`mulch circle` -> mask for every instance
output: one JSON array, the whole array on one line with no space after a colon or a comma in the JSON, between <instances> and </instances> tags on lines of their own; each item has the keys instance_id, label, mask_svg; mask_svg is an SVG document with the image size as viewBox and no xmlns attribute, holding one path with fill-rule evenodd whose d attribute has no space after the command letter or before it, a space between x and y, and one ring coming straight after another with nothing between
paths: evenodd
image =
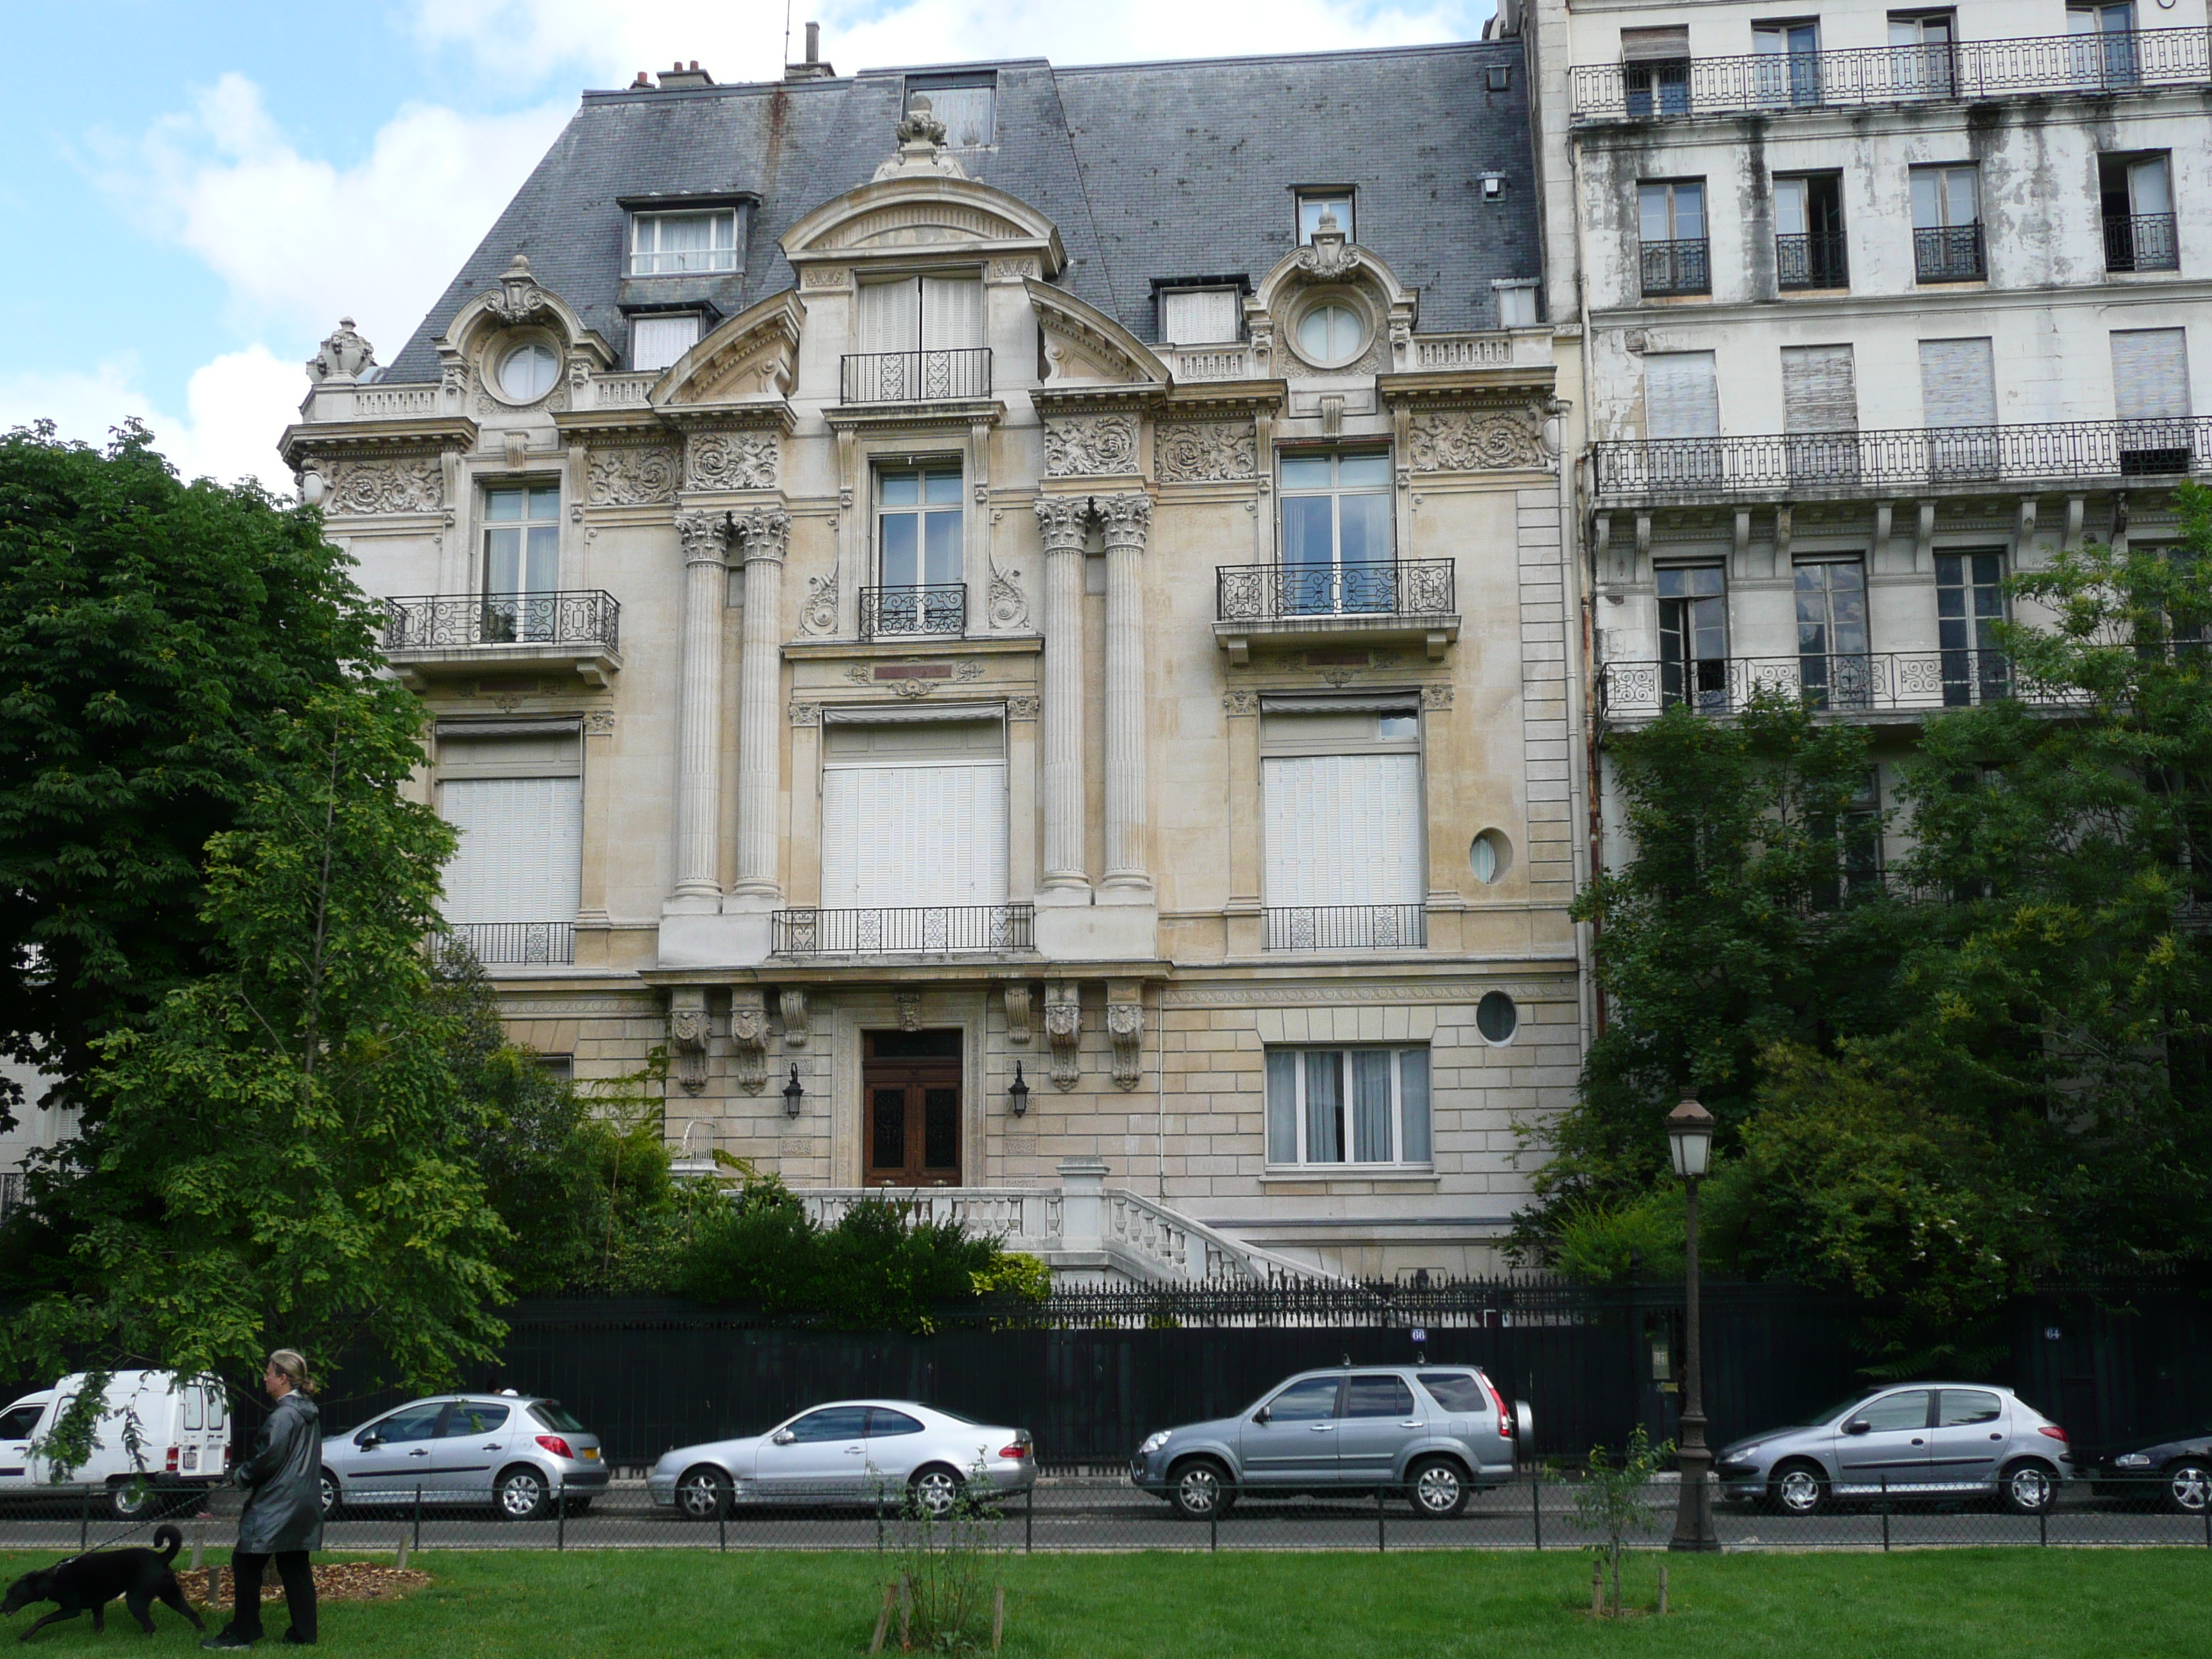
<instances>
[{"instance_id":1,"label":"mulch circle","mask_svg":"<svg viewBox=\"0 0 2212 1659\"><path fill-rule=\"evenodd\" d=\"M368 1563L355 1562L317 1565L312 1568L317 1601L368 1601L392 1600L431 1583L431 1575L421 1571ZM179 1569L177 1576L185 1589L188 1600L198 1606L229 1607L233 1598L232 1576L228 1567L198 1570ZM284 1592L272 1568L265 1575L261 1597L264 1604L280 1601ZM208 1587L210 1575L217 1581L211 1601Z\"/></svg>"}]
</instances>

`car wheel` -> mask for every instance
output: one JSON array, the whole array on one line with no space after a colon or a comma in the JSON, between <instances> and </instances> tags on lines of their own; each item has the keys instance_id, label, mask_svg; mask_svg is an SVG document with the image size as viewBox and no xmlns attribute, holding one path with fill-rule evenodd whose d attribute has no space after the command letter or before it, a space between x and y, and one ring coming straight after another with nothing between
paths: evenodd
<instances>
[{"instance_id":1,"label":"car wheel","mask_svg":"<svg viewBox=\"0 0 2212 1659\"><path fill-rule=\"evenodd\" d=\"M1820 1513L1829 1505L1830 1493L1826 1476L1816 1465L1802 1462L1787 1464L1776 1472L1771 1487L1772 1500L1783 1514L1800 1517L1809 1517Z\"/></svg>"},{"instance_id":2,"label":"car wheel","mask_svg":"<svg viewBox=\"0 0 2212 1659\"><path fill-rule=\"evenodd\" d=\"M335 1519L340 1513L342 1503L338 1480L332 1472L325 1468L319 1471L318 1480L319 1512L325 1521Z\"/></svg>"},{"instance_id":3,"label":"car wheel","mask_svg":"<svg viewBox=\"0 0 2212 1659\"><path fill-rule=\"evenodd\" d=\"M946 1465L928 1465L915 1472L908 1482L909 1502L917 1511L933 1519L941 1519L950 1515L958 1503L965 1485L958 1472Z\"/></svg>"},{"instance_id":4,"label":"car wheel","mask_svg":"<svg viewBox=\"0 0 2212 1659\"><path fill-rule=\"evenodd\" d=\"M2043 1514L2056 1505L2058 1481L2049 1466L2035 1461L2020 1462L2007 1469L2002 1478L2001 1493L2005 1507L2014 1515L2029 1516Z\"/></svg>"},{"instance_id":5,"label":"car wheel","mask_svg":"<svg viewBox=\"0 0 2212 1659\"><path fill-rule=\"evenodd\" d=\"M1432 1457L1418 1462L1408 1471L1408 1494L1415 1513L1425 1518L1443 1520L1455 1517L1465 1506L1468 1492L1464 1473L1459 1465L1447 1457Z\"/></svg>"},{"instance_id":6,"label":"car wheel","mask_svg":"<svg viewBox=\"0 0 2212 1659\"><path fill-rule=\"evenodd\" d=\"M2203 1515L2212 1501L2212 1462L2191 1459L2174 1464L2166 1471L2165 1503L2175 1513L2195 1516Z\"/></svg>"},{"instance_id":7,"label":"car wheel","mask_svg":"<svg viewBox=\"0 0 2212 1659\"><path fill-rule=\"evenodd\" d=\"M541 1473L530 1467L516 1467L501 1473L495 1487L496 1506L501 1519L520 1522L538 1519L546 1512L550 1504L548 1484Z\"/></svg>"},{"instance_id":8,"label":"car wheel","mask_svg":"<svg viewBox=\"0 0 2212 1659\"><path fill-rule=\"evenodd\" d=\"M113 1518L119 1521L133 1522L148 1518L164 1510L163 1495L149 1482L126 1480L108 1489L108 1507Z\"/></svg>"},{"instance_id":9,"label":"car wheel","mask_svg":"<svg viewBox=\"0 0 2212 1659\"><path fill-rule=\"evenodd\" d=\"M1178 1514L1189 1520L1204 1521L1226 1513L1234 1503L1233 1489L1225 1468L1211 1459L1189 1460L1176 1468L1170 1474L1170 1501Z\"/></svg>"},{"instance_id":10,"label":"car wheel","mask_svg":"<svg viewBox=\"0 0 2212 1659\"><path fill-rule=\"evenodd\" d=\"M711 1521L730 1511L734 1488L729 1477L719 1468L700 1468L688 1471L678 1482L675 1496L677 1508L686 1518L700 1522Z\"/></svg>"}]
</instances>

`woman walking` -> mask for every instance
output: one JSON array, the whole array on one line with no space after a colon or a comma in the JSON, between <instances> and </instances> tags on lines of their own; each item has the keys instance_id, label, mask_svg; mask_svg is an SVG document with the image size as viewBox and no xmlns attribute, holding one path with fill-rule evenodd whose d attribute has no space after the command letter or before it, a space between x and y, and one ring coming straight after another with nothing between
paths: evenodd
<instances>
[{"instance_id":1,"label":"woman walking","mask_svg":"<svg viewBox=\"0 0 2212 1659\"><path fill-rule=\"evenodd\" d=\"M260 1595L265 1568L273 1556L291 1620L283 1641L312 1645L316 1640L316 1607L309 1553L321 1547L322 1522L319 1490L320 1430L305 1360L296 1351L281 1349L270 1355L264 1381L275 1406L257 1453L237 1468L234 1479L249 1491L233 1557L234 1613L226 1630L201 1642L204 1650L249 1649L263 1634Z\"/></svg>"}]
</instances>

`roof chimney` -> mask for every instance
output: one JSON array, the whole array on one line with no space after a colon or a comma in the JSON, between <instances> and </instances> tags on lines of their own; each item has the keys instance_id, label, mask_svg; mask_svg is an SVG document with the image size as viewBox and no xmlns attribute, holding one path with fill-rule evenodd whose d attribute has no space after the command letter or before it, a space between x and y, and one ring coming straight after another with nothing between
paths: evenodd
<instances>
[{"instance_id":1,"label":"roof chimney","mask_svg":"<svg viewBox=\"0 0 2212 1659\"><path fill-rule=\"evenodd\" d=\"M817 21L808 21L805 25L805 60L801 63L787 64L785 77L787 82L832 77L836 73L832 65L820 59L820 27Z\"/></svg>"},{"instance_id":2,"label":"roof chimney","mask_svg":"<svg viewBox=\"0 0 2212 1659\"><path fill-rule=\"evenodd\" d=\"M659 77L659 88L663 90L709 87L715 85L711 74L701 69L696 60L692 60L687 67L682 60L678 60L669 71L661 72Z\"/></svg>"}]
</instances>

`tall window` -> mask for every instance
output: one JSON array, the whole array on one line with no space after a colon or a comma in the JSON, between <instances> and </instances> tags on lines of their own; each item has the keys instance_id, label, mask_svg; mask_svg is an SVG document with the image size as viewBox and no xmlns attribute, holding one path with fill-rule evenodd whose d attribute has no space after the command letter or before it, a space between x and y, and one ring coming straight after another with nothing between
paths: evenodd
<instances>
[{"instance_id":1,"label":"tall window","mask_svg":"<svg viewBox=\"0 0 2212 1659\"><path fill-rule=\"evenodd\" d=\"M1686 25L1622 29L1621 40L1626 112L1632 116L1686 114L1690 107L1689 85L1691 57Z\"/></svg>"},{"instance_id":2,"label":"tall window","mask_svg":"<svg viewBox=\"0 0 2212 1659\"><path fill-rule=\"evenodd\" d=\"M1870 703L1872 686L1864 564L1854 557L1800 560L1794 568L1801 689L1816 708L1864 708Z\"/></svg>"},{"instance_id":3,"label":"tall window","mask_svg":"<svg viewBox=\"0 0 2212 1659\"><path fill-rule=\"evenodd\" d=\"M1722 452L1717 441L1720 435L1716 357L1712 351L1647 353L1644 358L1645 435L1658 441L1650 450L1653 482L1674 484L1717 483L1723 472Z\"/></svg>"},{"instance_id":4,"label":"tall window","mask_svg":"<svg viewBox=\"0 0 2212 1659\"><path fill-rule=\"evenodd\" d=\"M663 370L676 362L700 337L701 318L696 313L640 315L632 321L632 368L642 372Z\"/></svg>"},{"instance_id":5,"label":"tall window","mask_svg":"<svg viewBox=\"0 0 2212 1659\"><path fill-rule=\"evenodd\" d=\"M862 402L988 395L990 388L989 352L986 344L985 295L979 273L957 276L912 277L862 283L859 290L858 348L864 370L862 385L847 387L847 395Z\"/></svg>"},{"instance_id":6,"label":"tall window","mask_svg":"<svg viewBox=\"0 0 2212 1659\"><path fill-rule=\"evenodd\" d=\"M1366 949L1419 946L1425 940L1425 857L1418 702L1410 697L1350 698L1283 696L1263 704L1261 777L1264 802L1264 889L1268 949Z\"/></svg>"},{"instance_id":7,"label":"tall window","mask_svg":"<svg viewBox=\"0 0 2212 1659\"><path fill-rule=\"evenodd\" d=\"M1911 169L1916 278L1922 283L1981 280L1985 275L1984 238L1978 215L1978 168L1970 165L1918 167Z\"/></svg>"},{"instance_id":8,"label":"tall window","mask_svg":"<svg viewBox=\"0 0 2212 1659\"><path fill-rule=\"evenodd\" d=\"M1794 481L1846 483L1858 478L1859 462L1854 352L1849 344L1784 347L1781 352L1785 429L1790 473Z\"/></svg>"},{"instance_id":9,"label":"tall window","mask_svg":"<svg viewBox=\"0 0 2212 1659\"><path fill-rule=\"evenodd\" d=\"M2132 86L2139 80L2140 71L2135 33L2136 20L2133 0L2120 0L2119 3L2072 4L2068 7L2068 32L2074 39L2071 44L2073 76L2078 88L2090 89Z\"/></svg>"},{"instance_id":10,"label":"tall window","mask_svg":"<svg viewBox=\"0 0 2212 1659\"><path fill-rule=\"evenodd\" d=\"M550 724L543 732L473 732L466 727L441 727L437 740L439 812L459 834L459 848L444 872L444 914L465 944L485 963L568 962L573 955L573 923L580 902L582 782L579 735L574 729Z\"/></svg>"},{"instance_id":11,"label":"tall window","mask_svg":"<svg viewBox=\"0 0 2212 1659\"><path fill-rule=\"evenodd\" d=\"M2100 187L2107 270L2116 271L2177 270L2179 263L2168 154L2107 155L2100 156Z\"/></svg>"},{"instance_id":12,"label":"tall window","mask_svg":"<svg viewBox=\"0 0 2212 1659\"><path fill-rule=\"evenodd\" d=\"M1704 180L1643 181L1638 186L1639 267L1641 293L1647 297L1710 293L1710 264Z\"/></svg>"},{"instance_id":13,"label":"tall window","mask_svg":"<svg viewBox=\"0 0 2212 1659\"><path fill-rule=\"evenodd\" d=\"M877 474L878 581L872 605L864 605L864 630L872 636L887 634L958 634L964 629L963 536L962 471L957 465L884 469Z\"/></svg>"},{"instance_id":14,"label":"tall window","mask_svg":"<svg viewBox=\"0 0 2212 1659\"><path fill-rule=\"evenodd\" d=\"M1429 1061L1427 1048L1279 1048L1267 1050L1267 1160L1272 1165L1427 1164L1432 1161Z\"/></svg>"},{"instance_id":15,"label":"tall window","mask_svg":"<svg viewBox=\"0 0 2212 1659\"><path fill-rule=\"evenodd\" d=\"M2002 653L1994 629L2006 617L2003 591L2004 558L2001 551L1939 553L1936 559L1940 659L1945 706L1964 706L2009 694L2009 665Z\"/></svg>"},{"instance_id":16,"label":"tall window","mask_svg":"<svg viewBox=\"0 0 2212 1659\"><path fill-rule=\"evenodd\" d=\"M1755 83L1759 102L1769 105L1809 106L1821 102L1819 28L1816 21L1799 20L1753 25L1753 35L1756 64Z\"/></svg>"},{"instance_id":17,"label":"tall window","mask_svg":"<svg viewBox=\"0 0 2212 1659\"><path fill-rule=\"evenodd\" d=\"M1838 908L1853 898L1878 891L1882 880L1882 818L1878 772L1871 769L1864 774L1858 790L1842 812L1814 820L1808 826L1814 836L1833 842L1837 858L1833 878L1819 883L1814 898L1823 908Z\"/></svg>"},{"instance_id":18,"label":"tall window","mask_svg":"<svg viewBox=\"0 0 2212 1659\"><path fill-rule=\"evenodd\" d=\"M1700 713L1727 713L1729 705L1726 598L1723 567L1711 565L1662 567L1656 573L1659 604L1662 702L1668 705L1684 702Z\"/></svg>"},{"instance_id":19,"label":"tall window","mask_svg":"<svg viewBox=\"0 0 2212 1659\"><path fill-rule=\"evenodd\" d=\"M1888 19L1890 89L1898 96L1936 98L1951 96L1956 84L1954 45L1957 39L1954 12L1945 11L1891 13Z\"/></svg>"},{"instance_id":20,"label":"tall window","mask_svg":"<svg viewBox=\"0 0 2212 1659\"><path fill-rule=\"evenodd\" d=\"M1006 775L1003 724L994 719L956 718L875 724L834 722L825 727L823 752L822 904L831 908L988 906L1002 904L1006 897Z\"/></svg>"},{"instance_id":21,"label":"tall window","mask_svg":"<svg viewBox=\"0 0 2212 1659\"><path fill-rule=\"evenodd\" d=\"M560 490L556 484L493 488L484 492L483 629L486 643L550 637L554 621L551 597L558 585Z\"/></svg>"},{"instance_id":22,"label":"tall window","mask_svg":"<svg viewBox=\"0 0 2212 1659\"><path fill-rule=\"evenodd\" d=\"M2122 473L2132 476L2187 473L2193 465L2195 433L2185 328L2112 331L2109 336L2115 391L2115 416L2122 423L2118 443Z\"/></svg>"},{"instance_id":23,"label":"tall window","mask_svg":"<svg viewBox=\"0 0 2212 1659\"><path fill-rule=\"evenodd\" d=\"M1394 601L1390 455L1371 453L1285 454L1281 460L1280 501L1283 531L1284 609L1286 612L1325 613L1390 611Z\"/></svg>"},{"instance_id":24,"label":"tall window","mask_svg":"<svg viewBox=\"0 0 2212 1659\"><path fill-rule=\"evenodd\" d=\"M734 271L738 267L735 239L736 212L732 209L703 211L635 214L632 215L629 275L639 276Z\"/></svg>"},{"instance_id":25,"label":"tall window","mask_svg":"<svg viewBox=\"0 0 2212 1659\"><path fill-rule=\"evenodd\" d=\"M1778 286L1783 289L1838 289L1848 286L1848 264L1843 218L1840 173L1825 173L1778 177L1773 180Z\"/></svg>"},{"instance_id":26,"label":"tall window","mask_svg":"<svg viewBox=\"0 0 2212 1659\"><path fill-rule=\"evenodd\" d=\"M1958 479L1995 476L1999 460L1996 428L1997 412L1992 340L1987 336L1918 342L1923 413L1931 474L1938 478Z\"/></svg>"},{"instance_id":27,"label":"tall window","mask_svg":"<svg viewBox=\"0 0 2212 1659\"><path fill-rule=\"evenodd\" d=\"M1297 191L1296 198L1298 242L1302 246L1310 243L1325 214L1334 218L1336 228L1348 242L1358 242L1354 216L1354 194L1349 188L1313 188Z\"/></svg>"}]
</instances>

